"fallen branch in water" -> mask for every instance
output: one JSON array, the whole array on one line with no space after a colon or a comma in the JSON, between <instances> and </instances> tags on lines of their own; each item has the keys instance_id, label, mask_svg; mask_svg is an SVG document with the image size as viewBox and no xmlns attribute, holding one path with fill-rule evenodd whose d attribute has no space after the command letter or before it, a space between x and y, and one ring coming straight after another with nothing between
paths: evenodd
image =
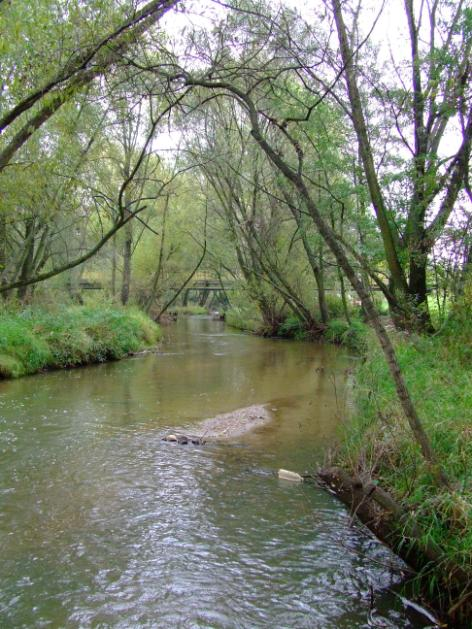
<instances>
[{"instance_id":1,"label":"fallen branch in water","mask_svg":"<svg viewBox=\"0 0 472 629\"><path fill-rule=\"evenodd\" d=\"M397 503L386 491L370 480L364 481L358 477L352 477L343 469L336 467L319 470L318 478L323 486L333 492L350 510L352 517L356 516L379 538L395 550L402 558L419 571L419 578L427 580L426 569L441 568L442 583L438 584L435 600L438 608L455 627L467 626L461 623L472 616L472 598L469 596L472 584L472 576L445 556L442 550L422 529L414 520L414 516Z\"/></svg>"}]
</instances>

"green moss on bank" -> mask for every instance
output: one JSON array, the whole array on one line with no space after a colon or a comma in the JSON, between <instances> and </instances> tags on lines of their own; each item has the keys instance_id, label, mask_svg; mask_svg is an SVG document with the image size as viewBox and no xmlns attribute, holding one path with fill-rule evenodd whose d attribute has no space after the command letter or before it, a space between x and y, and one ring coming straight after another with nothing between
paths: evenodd
<instances>
[{"instance_id":1,"label":"green moss on bank","mask_svg":"<svg viewBox=\"0 0 472 629\"><path fill-rule=\"evenodd\" d=\"M452 316L440 334L432 337L397 339L396 348L402 371L435 452L453 486L453 491L440 489L423 459L400 409L393 383L383 356L376 343L372 339L365 362L360 366L357 376L357 414L352 422L343 427L342 444L334 456L334 463L353 473L373 478L402 504L424 531L424 541L434 541L442 550L447 558L472 575L472 308L463 304ZM431 587L447 588L447 576L440 566L434 566L430 573Z\"/></svg>"},{"instance_id":2,"label":"green moss on bank","mask_svg":"<svg viewBox=\"0 0 472 629\"><path fill-rule=\"evenodd\" d=\"M0 312L0 377L13 378L33 373L50 368L63 368L119 359L130 353L156 344L160 337L160 328L139 310L130 308L73 306L51 311L35 308L26 309L20 312Z\"/></svg>"}]
</instances>

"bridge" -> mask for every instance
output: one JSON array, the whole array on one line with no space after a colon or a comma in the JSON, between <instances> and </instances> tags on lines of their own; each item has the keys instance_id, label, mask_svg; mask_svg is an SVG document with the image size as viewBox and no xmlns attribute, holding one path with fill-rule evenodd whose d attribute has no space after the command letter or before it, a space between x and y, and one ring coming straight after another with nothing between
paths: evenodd
<instances>
[{"instance_id":1,"label":"bridge","mask_svg":"<svg viewBox=\"0 0 472 629\"><path fill-rule=\"evenodd\" d=\"M211 294L212 296L211 302L217 300L221 303L226 304L229 302L227 293L235 289L232 282L222 281L213 277L206 276L204 277L199 277L186 287L183 296L183 306L187 306L191 293L197 293L196 301L198 305L204 307L207 303Z\"/></svg>"},{"instance_id":2,"label":"bridge","mask_svg":"<svg viewBox=\"0 0 472 629\"><path fill-rule=\"evenodd\" d=\"M182 305L187 306L191 296L193 302L203 307L216 301L219 305L225 305L229 303L227 292L228 293L234 290L234 282L226 279L221 281L212 275L205 273L199 273L195 278L185 289L182 296ZM99 281L95 281L87 279L82 279L76 284L75 288L80 291L85 290L103 290L105 286ZM73 286L70 281L67 285L70 291ZM179 287L173 287L171 290L177 291Z\"/></svg>"},{"instance_id":3,"label":"bridge","mask_svg":"<svg viewBox=\"0 0 472 629\"><path fill-rule=\"evenodd\" d=\"M94 281L86 280L82 279L74 285L71 281L68 281L66 285L69 290L73 288L80 290L103 290L103 284L98 281Z\"/></svg>"}]
</instances>

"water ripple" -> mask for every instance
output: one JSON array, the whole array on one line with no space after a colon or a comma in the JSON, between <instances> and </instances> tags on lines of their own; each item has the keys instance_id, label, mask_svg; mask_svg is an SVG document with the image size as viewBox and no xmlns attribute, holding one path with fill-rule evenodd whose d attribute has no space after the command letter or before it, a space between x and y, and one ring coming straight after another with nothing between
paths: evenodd
<instances>
[{"instance_id":1,"label":"water ripple","mask_svg":"<svg viewBox=\"0 0 472 629\"><path fill-rule=\"evenodd\" d=\"M402 563L361 528L351 525L350 517L331 496L310 486L280 483L274 473L278 467L296 463L300 470L311 465L313 454L303 430L312 431L313 407L308 408L306 389L296 390L298 376L282 391L283 374L319 359L316 347L278 343L276 353L264 355L271 342L220 333L178 343L163 356L150 355L125 363L27 380L38 383L17 406L20 382L3 389L0 425L0 627L60 627L245 628L270 627L337 629L368 626L370 590L374 590L378 603L375 617L391 628L420 627L399 608L385 588L402 581ZM231 383L225 395L234 395L232 376L243 370L238 386L248 386L248 401L258 388L250 371L254 367L276 379L275 389L267 398L282 400L273 423L241 444L182 447L160 441L163 433L176 427L170 420L177 415L181 426L208 414L212 404L221 404L221 369ZM181 383L188 355L197 357L200 365L217 364L214 390L208 380L198 381L187 399L188 409L179 411L160 384ZM319 399L324 384L320 379L316 393ZM194 400L205 406L197 414ZM321 441L325 424L317 432ZM65 381L72 384L66 396ZM192 362L187 373L196 373Z\"/></svg>"}]
</instances>

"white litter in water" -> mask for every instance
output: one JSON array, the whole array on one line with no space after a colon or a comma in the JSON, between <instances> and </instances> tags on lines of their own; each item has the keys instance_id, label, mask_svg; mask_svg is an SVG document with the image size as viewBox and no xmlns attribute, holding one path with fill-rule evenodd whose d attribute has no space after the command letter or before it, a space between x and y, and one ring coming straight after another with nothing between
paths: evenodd
<instances>
[{"instance_id":1,"label":"white litter in water","mask_svg":"<svg viewBox=\"0 0 472 629\"><path fill-rule=\"evenodd\" d=\"M405 607L410 607L427 618L432 622L433 622L435 627L439 627L439 621L423 607L401 596L400 597L402 602Z\"/></svg>"},{"instance_id":2,"label":"white litter in water","mask_svg":"<svg viewBox=\"0 0 472 629\"><path fill-rule=\"evenodd\" d=\"M303 480L302 476L295 472L283 469L279 469L278 474L278 478L281 479L294 482L303 482Z\"/></svg>"}]
</instances>

